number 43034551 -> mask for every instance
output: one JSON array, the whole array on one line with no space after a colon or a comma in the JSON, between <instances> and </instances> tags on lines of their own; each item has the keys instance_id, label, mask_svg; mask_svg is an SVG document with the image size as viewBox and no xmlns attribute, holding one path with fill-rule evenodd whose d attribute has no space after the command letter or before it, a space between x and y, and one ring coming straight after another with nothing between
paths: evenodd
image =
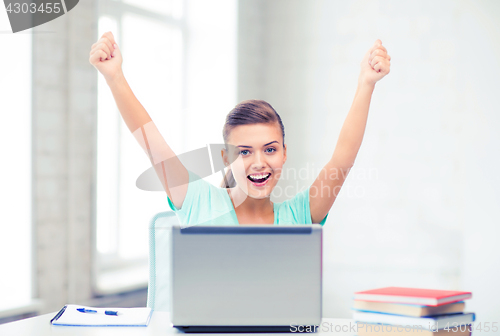
<instances>
[{"instance_id":1,"label":"number 43034551","mask_svg":"<svg viewBox=\"0 0 500 336\"><path fill-rule=\"evenodd\" d=\"M6 9L7 13L16 13L14 14L21 13L45 13L47 14L54 13L56 14L61 12L60 3L42 3L37 7L37 3L9 3Z\"/></svg>"}]
</instances>

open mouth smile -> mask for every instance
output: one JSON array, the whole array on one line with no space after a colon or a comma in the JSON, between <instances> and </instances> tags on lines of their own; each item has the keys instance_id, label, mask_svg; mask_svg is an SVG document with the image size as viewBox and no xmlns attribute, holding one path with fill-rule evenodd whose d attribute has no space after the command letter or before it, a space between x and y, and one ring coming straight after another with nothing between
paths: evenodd
<instances>
[{"instance_id":1,"label":"open mouth smile","mask_svg":"<svg viewBox=\"0 0 500 336\"><path fill-rule=\"evenodd\" d=\"M271 175L271 173L265 173L263 174L251 174L247 176L247 180L248 178L252 183L253 185L257 186L261 186L265 185L268 181Z\"/></svg>"}]
</instances>

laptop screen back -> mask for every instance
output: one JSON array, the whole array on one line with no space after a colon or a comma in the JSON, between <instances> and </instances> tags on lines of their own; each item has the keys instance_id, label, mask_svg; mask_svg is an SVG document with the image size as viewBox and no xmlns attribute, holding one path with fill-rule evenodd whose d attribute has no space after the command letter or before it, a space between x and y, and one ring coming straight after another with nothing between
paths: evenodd
<instances>
[{"instance_id":1,"label":"laptop screen back","mask_svg":"<svg viewBox=\"0 0 500 336\"><path fill-rule=\"evenodd\" d=\"M322 274L322 229L320 225L281 226L265 225L242 225L238 226L195 226L187 228L174 227L172 233L172 300L171 319L174 326L279 326L319 324L321 320Z\"/></svg>"}]
</instances>

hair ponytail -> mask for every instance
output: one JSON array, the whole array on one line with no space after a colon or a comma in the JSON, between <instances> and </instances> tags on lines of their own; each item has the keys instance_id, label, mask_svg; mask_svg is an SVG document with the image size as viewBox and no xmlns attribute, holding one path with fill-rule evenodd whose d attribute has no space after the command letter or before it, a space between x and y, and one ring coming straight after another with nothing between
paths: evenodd
<instances>
[{"instance_id":1,"label":"hair ponytail","mask_svg":"<svg viewBox=\"0 0 500 336\"><path fill-rule=\"evenodd\" d=\"M281 118L270 104L262 100L245 100L236 105L227 115L223 129L223 138L226 145L228 142L229 135L232 129L240 125L257 124L261 123L266 124L276 123L280 129L283 137L283 148L284 146L285 130ZM237 185L230 167L221 183L221 188L232 188Z\"/></svg>"},{"instance_id":2,"label":"hair ponytail","mask_svg":"<svg viewBox=\"0 0 500 336\"><path fill-rule=\"evenodd\" d=\"M232 188L236 186L236 182L233 175L231 168L229 168L225 175L223 180L221 183L220 187L223 188Z\"/></svg>"}]
</instances>

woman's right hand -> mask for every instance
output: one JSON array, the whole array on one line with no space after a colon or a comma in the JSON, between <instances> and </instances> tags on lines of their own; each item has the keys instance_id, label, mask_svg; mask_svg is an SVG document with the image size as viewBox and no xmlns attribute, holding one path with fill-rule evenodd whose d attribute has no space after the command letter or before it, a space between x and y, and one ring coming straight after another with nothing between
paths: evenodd
<instances>
[{"instance_id":1,"label":"woman's right hand","mask_svg":"<svg viewBox=\"0 0 500 336\"><path fill-rule=\"evenodd\" d=\"M105 77L106 81L114 80L118 76L122 74L122 56L119 48L115 41L113 34L110 32L105 32L102 36L91 48L89 62Z\"/></svg>"}]
</instances>

